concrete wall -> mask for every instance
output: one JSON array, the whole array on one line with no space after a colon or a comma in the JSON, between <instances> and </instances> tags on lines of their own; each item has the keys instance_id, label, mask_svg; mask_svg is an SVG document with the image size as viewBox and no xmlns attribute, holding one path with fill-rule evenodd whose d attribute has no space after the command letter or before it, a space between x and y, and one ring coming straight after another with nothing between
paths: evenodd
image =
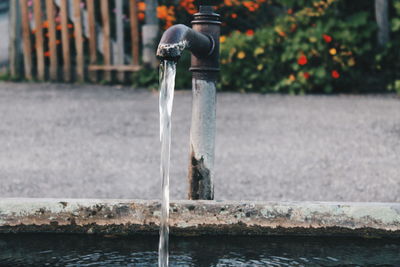
<instances>
[{"instance_id":1,"label":"concrete wall","mask_svg":"<svg viewBox=\"0 0 400 267\"><path fill-rule=\"evenodd\" d=\"M385 237L396 238L400 237L400 203L344 203L310 202L230 202L204 201L176 201L171 203L170 210L170 218L171 234L183 236L202 235L291 235L314 236L342 236ZM0 233L21 232L83 233L92 234L118 234L122 235L135 234L158 234L158 229L161 204L157 201L133 200L57 199L0 199Z\"/></svg>"}]
</instances>

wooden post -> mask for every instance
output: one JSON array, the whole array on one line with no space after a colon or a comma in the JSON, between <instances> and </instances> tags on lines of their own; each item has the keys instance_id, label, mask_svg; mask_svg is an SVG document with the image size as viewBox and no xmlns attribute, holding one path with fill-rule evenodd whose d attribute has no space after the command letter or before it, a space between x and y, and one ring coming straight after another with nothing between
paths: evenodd
<instances>
[{"instance_id":1,"label":"wooden post","mask_svg":"<svg viewBox=\"0 0 400 267\"><path fill-rule=\"evenodd\" d=\"M101 6L102 23L103 33L103 53L104 65L111 65L111 60L110 39L110 24L109 7L108 0L100 0ZM109 71L104 71L104 77L105 81L110 82L111 80L111 72Z\"/></svg>"},{"instance_id":2,"label":"wooden post","mask_svg":"<svg viewBox=\"0 0 400 267\"><path fill-rule=\"evenodd\" d=\"M94 0L87 0L88 25L89 27L89 49L90 65L94 65L97 64L97 52L96 31L96 26L95 15ZM97 72L95 71L90 71L89 73L89 77L92 82L97 82Z\"/></svg>"},{"instance_id":3,"label":"wooden post","mask_svg":"<svg viewBox=\"0 0 400 267\"><path fill-rule=\"evenodd\" d=\"M23 41L24 66L25 78L29 80L32 80L32 55L31 39L30 30L29 15L27 1L29 0L20 0L21 14L22 29Z\"/></svg>"},{"instance_id":4,"label":"wooden post","mask_svg":"<svg viewBox=\"0 0 400 267\"><path fill-rule=\"evenodd\" d=\"M53 0L46 0L46 9L48 25L49 40L48 45L49 43L50 61L50 71L49 69L50 78L52 81L56 81L58 77L58 59L57 54L56 33L55 12L55 8Z\"/></svg>"},{"instance_id":5,"label":"wooden post","mask_svg":"<svg viewBox=\"0 0 400 267\"><path fill-rule=\"evenodd\" d=\"M116 16L115 14L116 22L116 26L117 44L117 48L115 60L115 64L118 65L124 65L124 58L125 54L124 49L124 34L123 13L123 1L119 0L115 0L116 10ZM118 72L117 77L118 81L120 82L124 82L125 78L125 73L123 72Z\"/></svg>"},{"instance_id":6,"label":"wooden post","mask_svg":"<svg viewBox=\"0 0 400 267\"><path fill-rule=\"evenodd\" d=\"M10 5L9 17L10 25L10 34L9 39L10 37L9 50L9 65L10 73L11 77L18 77L21 72L21 37L21 21L20 6L18 0L11 0Z\"/></svg>"},{"instance_id":7,"label":"wooden post","mask_svg":"<svg viewBox=\"0 0 400 267\"><path fill-rule=\"evenodd\" d=\"M43 41L43 32L42 17L42 13L41 0L34 0L33 4L34 12L35 31L36 29L35 36L36 55L37 61L37 71L38 79L43 81L45 78L44 52Z\"/></svg>"},{"instance_id":8,"label":"wooden post","mask_svg":"<svg viewBox=\"0 0 400 267\"><path fill-rule=\"evenodd\" d=\"M68 24L68 11L67 0L62 0L60 5L61 27L62 40L63 62L63 71L64 81L69 82L71 81L71 70L70 49L69 39Z\"/></svg>"},{"instance_id":9,"label":"wooden post","mask_svg":"<svg viewBox=\"0 0 400 267\"><path fill-rule=\"evenodd\" d=\"M77 74L77 78L79 82L84 82L84 62L83 47L83 43L84 39L83 38L82 21L81 14L81 10L80 6L81 0L74 0L73 4L75 21L74 29L74 33L76 50L77 56L76 54Z\"/></svg>"},{"instance_id":10,"label":"wooden post","mask_svg":"<svg viewBox=\"0 0 400 267\"><path fill-rule=\"evenodd\" d=\"M375 0L375 11L376 19L378 26L378 36L377 34L378 44L381 46L385 46L389 41L389 27L390 29L389 20L389 0Z\"/></svg>"},{"instance_id":11,"label":"wooden post","mask_svg":"<svg viewBox=\"0 0 400 267\"><path fill-rule=\"evenodd\" d=\"M130 0L130 6L129 4L130 10L130 17L131 35L132 55L132 64L135 65L139 65L139 34L138 25L137 4L136 0Z\"/></svg>"}]
</instances>

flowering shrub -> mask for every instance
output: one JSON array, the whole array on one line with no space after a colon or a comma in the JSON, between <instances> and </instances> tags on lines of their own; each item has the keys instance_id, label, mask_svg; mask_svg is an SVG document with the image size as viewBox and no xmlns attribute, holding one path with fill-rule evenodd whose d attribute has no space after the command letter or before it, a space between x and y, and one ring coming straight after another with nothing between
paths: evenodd
<instances>
[{"instance_id":1,"label":"flowering shrub","mask_svg":"<svg viewBox=\"0 0 400 267\"><path fill-rule=\"evenodd\" d=\"M311 3L302 8L289 8L285 15L278 17L273 25L255 31L254 35L243 33L234 33L226 37L222 36L222 89L269 92L278 92L301 93L311 92L318 93L368 91L374 89L379 89L380 84L376 74L380 72L378 63L376 59L380 55L375 45L376 33L376 27L373 15L373 9L349 10L344 0L324 0L316 2L306 1Z\"/></svg>"},{"instance_id":2,"label":"flowering shrub","mask_svg":"<svg viewBox=\"0 0 400 267\"><path fill-rule=\"evenodd\" d=\"M400 43L400 0L391 1L392 42L385 49L379 49L376 44L376 26L373 2L358 0L353 1L335 0L224 0L217 11L222 16L221 57L221 78L220 89L225 90L253 91L257 92L318 93L367 92L381 90L396 90L400 93L400 54L398 47ZM158 14L164 29L178 22L189 25L193 13L197 11L193 0L161 0ZM185 56L177 67L183 70L177 76L176 84L178 88L190 88L190 76L186 70L189 65L189 57ZM152 79L146 79L145 84L155 84L157 80L155 75ZM145 11L142 3L139 9Z\"/></svg>"}]
</instances>

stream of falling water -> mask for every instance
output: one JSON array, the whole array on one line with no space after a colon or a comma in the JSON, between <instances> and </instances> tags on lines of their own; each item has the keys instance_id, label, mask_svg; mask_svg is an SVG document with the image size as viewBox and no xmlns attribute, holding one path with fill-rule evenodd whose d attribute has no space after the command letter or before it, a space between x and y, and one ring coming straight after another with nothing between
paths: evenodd
<instances>
[{"instance_id":1,"label":"stream of falling water","mask_svg":"<svg viewBox=\"0 0 400 267\"><path fill-rule=\"evenodd\" d=\"M176 62L165 60L161 62L160 69L160 94L159 101L160 123L161 158L161 165L160 167L162 183L162 200L160 224L159 256L158 261L160 267L168 267L168 260L169 226L169 180L170 158L171 134L171 118L173 103L176 69Z\"/></svg>"}]
</instances>

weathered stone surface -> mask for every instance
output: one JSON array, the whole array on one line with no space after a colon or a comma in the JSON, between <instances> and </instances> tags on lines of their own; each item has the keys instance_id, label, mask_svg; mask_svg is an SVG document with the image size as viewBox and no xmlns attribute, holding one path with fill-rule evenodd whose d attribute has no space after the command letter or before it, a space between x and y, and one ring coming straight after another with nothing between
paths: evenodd
<instances>
[{"instance_id":1,"label":"weathered stone surface","mask_svg":"<svg viewBox=\"0 0 400 267\"><path fill-rule=\"evenodd\" d=\"M187 236L192 235L335 235L381 237L400 237L400 203L345 203L311 202L237 202L193 201L172 201L170 208L170 218L171 234ZM49 232L126 235L131 234L158 234L158 228L161 204L157 201L137 200L56 199L0 199L0 233L19 232Z\"/></svg>"}]
</instances>

